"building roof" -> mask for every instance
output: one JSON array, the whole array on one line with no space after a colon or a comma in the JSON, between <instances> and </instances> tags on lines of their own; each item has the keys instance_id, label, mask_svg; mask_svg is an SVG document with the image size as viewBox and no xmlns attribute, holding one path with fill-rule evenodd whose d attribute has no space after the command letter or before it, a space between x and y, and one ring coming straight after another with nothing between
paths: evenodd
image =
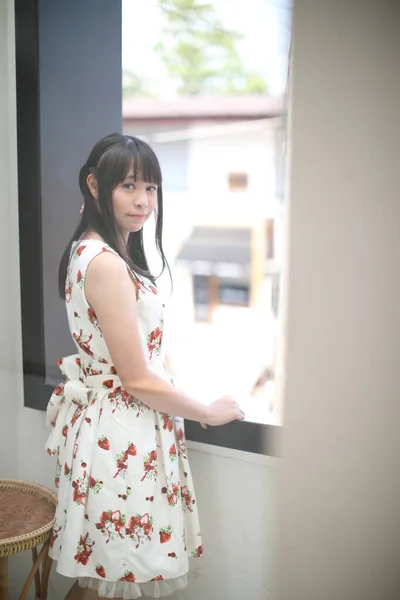
<instances>
[{"instance_id":1,"label":"building roof","mask_svg":"<svg viewBox=\"0 0 400 600\"><path fill-rule=\"evenodd\" d=\"M228 118L254 119L280 116L283 111L283 98L263 95L253 95L249 96L200 96L182 97L171 101L140 98L131 98L123 101L123 120L183 119Z\"/></svg>"}]
</instances>

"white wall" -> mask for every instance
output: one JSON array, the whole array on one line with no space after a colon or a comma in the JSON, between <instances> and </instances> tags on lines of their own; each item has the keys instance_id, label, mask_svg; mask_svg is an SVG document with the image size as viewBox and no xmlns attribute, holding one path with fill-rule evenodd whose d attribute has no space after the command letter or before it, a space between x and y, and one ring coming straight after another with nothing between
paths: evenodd
<instances>
[{"instance_id":1,"label":"white wall","mask_svg":"<svg viewBox=\"0 0 400 600\"><path fill-rule=\"evenodd\" d=\"M13 1L0 2L0 177L0 199L1 207L0 230L0 367L0 426L1 456L0 477L11 477L16 471L18 463L18 446L16 437L18 412L21 396L21 355L20 332L18 231L16 155L16 133L15 79L14 56L14 32Z\"/></svg>"},{"instance_id":2,"label":"white wall","mask_svg":"<svg viewBox=\"0 0 400 600\"><path fill-rule=\"evenodd\" d=\"M295 2L294 27L291 152L290 251L284 443L284 459L280 464L280 599L285 600L393 600L400 595L400 462L399 439L400 411L400 304L400 230L399 31L400 15L398 1L300 0Z\"/></svg>"},{"instance_id":3,"label":"white wall","mask_svg":"<svg viewBox=\"0 0 400 600\"><path fill-rule=\"evenodd\" d=\"M277 120L271 118L270 122L261 124L243 123L205 125L204 130L208 127L213 131L221 129L223 133L206 137L198 136L197 132L202 132L203 128L193 126L193 138L190 143L190 152L188 188L192 198L193 219L200 224L212 223L239 226L250 226L269 216L273 216L275 208L275 129L278 124ZM246 192L229 192L228 177L230 173L242 173L248 175L248 187ZM249 127L247 132L239 129Z\"/></svg>"},{"instance_id":4,"label":"white wall","mask_svg":"<svg viewBox=\"0 0 400 600\"><path fill-rule=\"evenodd\" d=\"M273 551L275 511L274 506L274 484L275 460L254 455L193 444L190 454L196 486L204 533L205 555L198 563L194 562L190 587L179 596L180 600L195 600L229 598L233 600L242 600L245 596L255 600L272 599L273 581ZM47 436L44 413L25 408L23 402L18 243L18 218L14 44L13 0L0 3L0 204L1 211L0 228L0 373L0 477L13 477L34 480L52 488L54 463L44 452L44 444ZM10 599L17 598L24 576L28 573L30 557L29 552L10 557ZM49 600L62 600L71 583L52 572Z\"/></svg>"}]
</instances>

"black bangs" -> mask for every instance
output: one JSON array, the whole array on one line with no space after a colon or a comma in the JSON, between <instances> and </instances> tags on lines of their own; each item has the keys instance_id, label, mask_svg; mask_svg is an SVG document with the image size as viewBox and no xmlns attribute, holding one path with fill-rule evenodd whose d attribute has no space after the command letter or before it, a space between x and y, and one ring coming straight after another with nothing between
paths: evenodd
<instances>
[{"instance_id":1,"label":"black bangs","mask_svg":"<svg viewBox=\"0 0 400 600\"><path fill-rule=\"evenodd\" d=\"M79 184L83 198L83 208L81 220L62 256L59 269L59 296L64 297L71 248L75 242L91 232L95 232L124 259L135 273L146 277L155 283L156 278L166 269L172 277L164 252L162 243L163 211L162 176L157 156L147 143L137 137L114 133L101 139L93 148L88 158L79 173ZM145 253L143 239L143 230L130 232L127 243L123 243L115 221L113 206L113 193L118 185L126 180L128 173L147 183L157 185L157 201L155 239L155 244L162 261L162 272L156 277L150 272ZM88 186L88 175L94 176L97 181L98 195L96 203Z\"/></svg>"},{"instance_id":2,"label":"black bangs","mask_svg":"<svg viewBox=\"0 0 400 600\"><path fill-rule=\"evenodd\" d=\"M99 161L97 168L99 179L108 182L107 188L111 184L113 189L119 184L124 181L128 174L132 173L132 164L133 166L133 175L135 179L139 179L160 186L162 183L162 176L160 166L157 158L154 152L147 143L137 138L131 136L125 135L119 144L114 145L105 152Z\"/></svg>"}]
</instances>

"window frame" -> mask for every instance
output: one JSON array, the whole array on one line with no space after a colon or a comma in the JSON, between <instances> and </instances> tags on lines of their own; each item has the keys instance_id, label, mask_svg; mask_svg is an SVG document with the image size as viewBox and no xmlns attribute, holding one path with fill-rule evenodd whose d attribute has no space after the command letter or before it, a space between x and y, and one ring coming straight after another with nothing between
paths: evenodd
<instances>
[{"instance_id":1,"label":"window frame","mask_svg":"<svg viewBox=\"0 0 400 600\"><path fill-rule=\"evenodd\" d=\"M42 201L42 189L40 157L40 143L43 124L46 114L40 115L39 14L39 0L15 0L17 105L18 182L19 186L19 229L22 343L24 392L24 407L45 411L54 386L46 384L43 285L42 226L42 211L46 209ZM248 452L278 457L282 427L252 422L234 422L221 427L210 427L204 430L198 423L186 421L186 436L188 440ZM29 360L32 355L35 359Z\"/></svg>"}]
</instances>

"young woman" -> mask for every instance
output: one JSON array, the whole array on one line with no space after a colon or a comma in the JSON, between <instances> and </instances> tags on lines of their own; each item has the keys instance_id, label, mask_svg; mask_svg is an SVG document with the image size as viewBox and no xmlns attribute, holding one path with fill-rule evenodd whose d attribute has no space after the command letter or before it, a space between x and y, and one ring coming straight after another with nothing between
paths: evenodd
<instances>
[{"instance_id":1,"label":"young woman","mask_svg":"<svg viewBox=\"0 0 400 600\"><path fill-rule=\"evenodd\" d=\"M183 419L197 421L203 425L220 425L245 417L235 400L225 396L206 406L174 387L165 365L163 334L164 306L144 254L142 228L152 214L156 215L156 244L165 269L167 265L162 247L163 208L160 165L152 149L145 142L130 136L113 134L97 142L80 172L79 181L84 201L81 221L61 260L59 274L60 295L65 298L70 330L79 354L61 359L60 366L66 380L55 389L48 406L48 421L53 427L46 450L57 457L56 482L58 489L58 502L50 552L59 573L77 580L66 597L70 600L104 597L130 599L147 596L156 598L170 594L187 585L188 557L202 555L202 544L192 478L187 456Z\"/></svg>"}]
</instances>

